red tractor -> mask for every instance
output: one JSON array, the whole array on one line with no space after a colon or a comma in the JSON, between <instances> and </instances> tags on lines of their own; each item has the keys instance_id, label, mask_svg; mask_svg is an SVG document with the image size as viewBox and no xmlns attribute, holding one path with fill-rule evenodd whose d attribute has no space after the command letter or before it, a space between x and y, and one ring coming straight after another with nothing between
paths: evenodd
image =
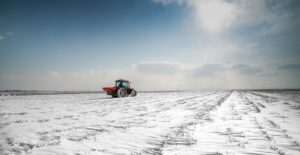
<instances>
[{"instance_id":1,"label":"red tractor","mask_svg":"<svg viewBox=\"0 0 300 155\"><path fill-rule=\"evenodd\" d=\"M111 95L113 97L126 97L130 95L132 97L136 96L137 94L136 90L135 90L132 88L130 88L130 82L126 80L120 79L115 81L115 86L113 87L104 87L103 90L108 94L106 95Z\"/></svg>"}]
</instances>

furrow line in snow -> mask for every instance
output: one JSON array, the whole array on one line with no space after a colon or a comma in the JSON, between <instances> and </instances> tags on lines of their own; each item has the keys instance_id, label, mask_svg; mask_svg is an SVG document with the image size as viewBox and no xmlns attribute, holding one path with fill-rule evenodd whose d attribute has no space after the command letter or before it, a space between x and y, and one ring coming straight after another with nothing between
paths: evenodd
<instances>
[{"instance_id":1,"label":"furrow line in snow","mask_svg":"<svg viewBox=\"0 0 300 155\"><path fill-rule=\"evenodd\" d=\"M300 99L299 97L300 95L299 91L297 91L293 93L289 92L288 94L286 91L277 91L273 92L253 92L251 93L256 94L264 96L267 98L271 98L279 100L288 100L298 103L300 103Z\"/></svg>"},{"instance_id":2,"label":"furrow line in snow","mask_svg":"<svg viewBox=\"0 0 300 155\"><path fill-rule=\"evenodd\" d=\"M254 102L250 101L250 99L244 94L242 94L243 98L246 100L248 104L252 105L252 106L258 114L259 113L262 111L260 109ZM260 107L265 108L265 105L264 105L260 103L257 105L260 105Z\"/></svg>"},{"instance_id":3,"label":"furrow line in snow","mask_svg":"<svg viewBox=\"0 0 300 155\"><path fill-rule=\"evenodd\" d=\"M270 103L278 101L279 99L275 97L264 95L261 94L248 91L245 93L247 93L257 96L261 97L266 103Z\"/></svg>"},{"instance_id":4,"label":"furrow line in snow","mask_svg":"<svg viewBox=\"0 0 300 155\"><path fill-rule=\"evenodd\" d=\"M282 137L285 137L290 143L291 144L293 145L288 147L291 147L297 148L297 149L300 153L300 147L299 143L295 138L288 134L288 130L282 127L282 126L270 119L265 117L265 120L274 128L278 129L281 134L282 134Z\"/></svg>"},{"instance_id":5,"label":"furrow line in snow","mask_svg":"<svg viewBox=\"0 0 300 155\"><path fill-rule=\"evenodd\" d=\"M199 112L194 114L193 119L183 123L176 127L171 128L171 129L168 133L163 136L164 137L161 141L156 143L156 147L148 148L143 150L143 154L149 154L162 155L165 147L174 145L176 146L181 145L188 146L193 145L197 143L197 140L191 136L193 135L189 134L194 130L193 127L199 123L203 123L203 122L203 118L205 121L209 121L208 119L204 119L206 115L216 108L216 107L221 105L222 103L226 101L227 98L231 95L232 91L217 99L214 103L216 104L211 105L205 104L205 106L201 106L204 108ZM209 102L211 101L206 101ZM202 120L202 121L198 121L201 120Z\"/></svg>"},{"instance_id":6,"label":"furrow line in snow","mask_svg":"<svg viewBox=\"0 0 300 155\"><path fill-rule=\"evenodd\" d=\"M143 116L155 114L163 112L172 108L174 108L181 105L186 104L188 101L201 98L209 98L209 96L213 95L217 95L214 93L207 93L209 94L204 94L193 96L185 97L177 99L167 100L168 101L155 102L156 105L159 106L158 110L149 111L145 113L139 114L137 115L142 116Z\"/></svg>"},{"instance_id":7,"label":"furrow line in snow","mask_svg":"<svg viewBox=\"0 0 300 155\"><path fill-rule=\"evenodd\" d=\"M285 155L286 153L281 149L279 147L276 143L276 142L273 136L271 135L266 127L263 127L261 131L261 133L268 141L269 148L280 155Z\"/></svg>"}]
</instances>

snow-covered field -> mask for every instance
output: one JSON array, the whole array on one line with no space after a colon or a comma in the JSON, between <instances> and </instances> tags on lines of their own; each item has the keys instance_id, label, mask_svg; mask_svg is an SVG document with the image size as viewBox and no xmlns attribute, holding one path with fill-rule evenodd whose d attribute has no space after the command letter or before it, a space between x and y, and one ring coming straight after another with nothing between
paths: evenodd
<instances>
[{"instance_id":1,"label":"snow-covered field","mask_svg":"<svg viewBox=\"0 0 300 155\"><path fill-rule=\"evenodd\" d=\"M185 154L189 155L194 154L220 155L235 154L259 154L300 155L300 92L277 91L273 92L245 91L203 91L201 92L139 93L136 98L116 98L112 99L103 94L79 94L12 96L0 96L0 154L79 154L129 154L133 155L154 154Z\"/></svg>"}]
</instances>

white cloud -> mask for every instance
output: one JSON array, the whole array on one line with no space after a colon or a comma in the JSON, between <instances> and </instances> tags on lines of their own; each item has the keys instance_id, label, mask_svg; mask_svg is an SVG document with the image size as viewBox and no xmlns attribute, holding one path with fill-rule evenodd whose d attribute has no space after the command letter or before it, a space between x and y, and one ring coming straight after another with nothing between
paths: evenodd
<instances>
[{"instance_id":1,"label":"white cloud","mask_svg":"<svg viewBox=\"0 0 300 155\"><path fill-rule=\"evenodd\" d=\"M6 37L0 34L0 41L5 40Z\"/></svg>"},{"instance_id":2,"label":"white cloud","mask_svg":"<svg viewBox=\"0 0 300 155\"><path fill-rule=\"evenodd\" d=\"M61 77L60 73L59 73L56 71L47 71L46 73L46 77L54 79L59 78Z\"/></svg>"},{"instance_id":3,"label":"white cloud","mask_svg":"<svg viewBox=\"0 0 300 155\"><path fill-rule=\"evenodd\" d=\"M16 34L15 33L11 31L9 31L6 33L8 36L12 36Z\"/></svg>"},{"instance_id":4,"label":"white cloud","mask_svg":"<svg viewBox=\"0 0 300 155\"><path fill-rule=\"evenodd\" d=\"M204 65L196 67L192 69L188 70L189 71L187 72L189 76L190 74L190 76L195 78L204 77L211 77L216 75L221 72L225 70L225 67L223 65L217 64L204 64Z\"/></svg>"},{"instance_id":5,"label":"white cloud","mask_svg":"<svg viewBox=\"0 0 300 155\"><path fill-rule=\"evenodd\" d=\"M9 31L4 34L0 34L0 41L2 41L9 38L9 37L14 35L16 33Z\"/></svg>"},{"instance_id":6,"label":"white cloud","mask_svg":"<svg viewBox=\"0 0 300 155\"><path fill-rule=\"evenodd\" d=\"M172 3L175 3L182 4L186 3L186 0L152 0L153 2L158 3L165 5Z\"/></svg>"},{"instance_id":7,"label":"white cloud","mask_svg":"<svg viewBox=\"0 0 300 155\"><path fill-rule=\"evenodd\" d=\"M252 25L263 24L267 24L269 33L274 33L289 29L290 27L300 25L299 19L298 12L292 11L287 8L290 4L291 6L294 0L277 1L267 0L153 0L154 2L164 4L162 5L167 5L171 3L176 3L180 5L186 5L192 9L194 18L197 25L206 32L212 32L214 33L221 32L224 30L239 26Z\"/></svg>"},{"instance_id":8,"label":"white cloud","mask_svg":"<svg viewBox=\"0 0 300 155\"><path fill-rule=\"evenodd\" d=\"M170 76L175 76L196 77L204 77L213 76L220 72L225 70L224 66L220 64L204 64L200 65L182 64L170 62L143 62L133 66L134 71L143 74L149 74L153 75Z\"/></svg>"},{"instance_id":9,"label":"white cloud","mask_svg":"<svg viewBox=\"0 0 300 155\"><path fill-rule=\"evenodd\" d=\"M256 66L254 66L246 64L236 64L232 66L232 69L237 71L242 74L254 74L261 73L262 71L262 69Z\"/></svg>"},{"instance_id":10,"label":"white cloud","mask_svg":"<svg viewBox=\"0 0 300 155\"><path fill-rule=\"evenodd\" d=\"M279 66L278 67L279 70L296 70L300 71L300 64L294 64L288 63L290 64L283 64Z\"/></svg>"},{"instance_id":11,"label":"white cloud","mask_svg":"<svg viewBox=\"0 0 300 155\"><path fill-rule=\"evenodd\" d=\"M180 72L181 66L180 64L169 62L143 62L134 66L134 70L138 71L139 72L151 74L155 74L170 75L175 74Z\"/></svg>"},{"instance_id":12,"label":"white cloud","mask_svg":"<svg viewBox=\"0 0 300 155\"><path fill-rule=\"evenodd\" d=\"M205 29L211 32L218 32L224 29L231 25L235 17L234 14L235 9L234 5L231 4L221 0L213 0L209 1L205 0L192 0L194 1L189 1L188 5L191 5L195 12L195 18L199 25Z\"/></svg>"}]
</instances>

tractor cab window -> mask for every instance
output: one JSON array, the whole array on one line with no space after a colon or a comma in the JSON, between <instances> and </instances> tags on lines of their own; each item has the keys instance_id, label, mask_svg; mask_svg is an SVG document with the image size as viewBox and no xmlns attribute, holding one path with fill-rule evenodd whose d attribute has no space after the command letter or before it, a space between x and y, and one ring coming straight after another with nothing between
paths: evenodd
<instances>
[{"instance_id":1,"label":"tractor cab window","mask_svg":"<svg viewBox=\"0 0 300 155\"><path fill-rule=\"evenodd\" d=\"M128 82L122 82L123 86L127 88L128 86Z\"/></svg>"},{"instance_id":2,"label":"tractor cab window","mask_svg":"<svg viewBox=\"0 0 300 155\"><path fill-rule=\"evenodd\" d=\"M119 81L116 82L116 87L121 87L122 85L120 84L123 84Z\"/></svg>"},{"instance_id":3,"label":"tractor cab window","mask_svg":"<svg viewBox=\"0 0 300 155\"><path fill-rule=\"evenodd\" d=\"M121 81L117 81L116 83L116 87L126 87L127 89L128 85L128 82Z\"/></svg>"}]
</instances>

